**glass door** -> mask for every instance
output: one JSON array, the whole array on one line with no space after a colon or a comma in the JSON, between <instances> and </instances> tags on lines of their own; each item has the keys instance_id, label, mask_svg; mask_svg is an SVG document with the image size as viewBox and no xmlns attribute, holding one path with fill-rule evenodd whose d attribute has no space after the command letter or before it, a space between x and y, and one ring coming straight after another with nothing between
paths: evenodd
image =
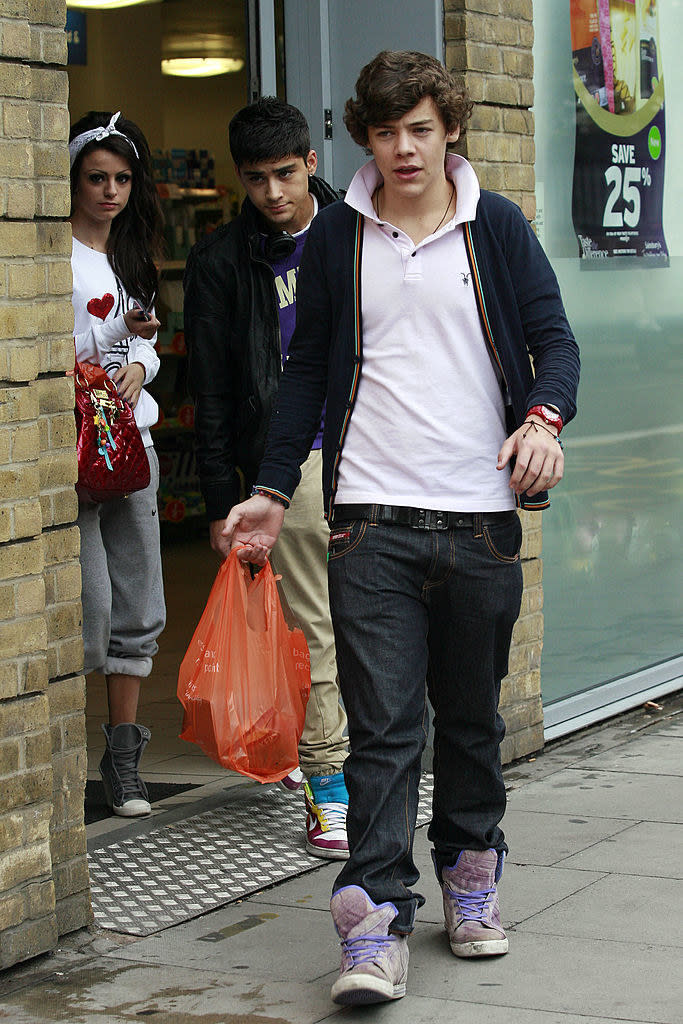
<instances>
[{"instance_id":1,"label":"glass door","mask_svg":"<svg viewBox=\"0 0 683 1024\"><path fill-rule=\"evenodd\" d=\"M416 49L443 58L443 0L411 0L410 5L400 5L391 0L377 0L373 4L363 0L298 0L285 5L285 35L287 99L305 113L311 126L312 144L319 156L319 173L337 189L346 189L354 173L368 159L347 133L342 120L346 99L353 94L355 82L363 65L382 49Z\"/></svg>"},{"instance_id":2,"label":"glass door","mask_svg":"<svg viewBox=\"0 0 683 1024\"><path fill-rule=\"evenodd\" d=\"M286 99L285 80L284 15L284 0L247 0L246 5L249 94L248 101L253 102L261 96L274 95Z\"/></svg>"}]
</instances>

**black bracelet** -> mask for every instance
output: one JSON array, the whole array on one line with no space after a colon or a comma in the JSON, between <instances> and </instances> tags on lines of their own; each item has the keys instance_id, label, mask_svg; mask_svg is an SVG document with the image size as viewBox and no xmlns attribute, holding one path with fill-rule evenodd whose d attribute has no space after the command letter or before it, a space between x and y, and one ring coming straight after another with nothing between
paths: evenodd
<instances>
[{"instance_id":1,"label":"black bracelet","mask_svg":"<svg viewBox=\"0 0 683 1024\"><path fill-rule=\"evenodd\" d=\"M288 499L263 487L253 486L251 492L251 496L260 495L264 496L281 505L286 509L288 508L290 503Z\"/></svg>"}]
</instances>

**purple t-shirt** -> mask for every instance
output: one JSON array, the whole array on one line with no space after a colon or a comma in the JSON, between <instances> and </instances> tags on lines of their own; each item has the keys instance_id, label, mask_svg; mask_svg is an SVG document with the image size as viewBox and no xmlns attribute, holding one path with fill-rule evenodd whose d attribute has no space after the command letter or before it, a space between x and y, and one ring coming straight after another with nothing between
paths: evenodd
<instances>
[{"instance_id":1,"label":"purple t-shirt","mask_svg":"<svg viewBox=\"0 0 683 1024\"><path fill-rule=\"evenodd\" d=\"M296 319L296 279L303 249L308 232L307 228L293 236L296 240L296 248L292 254L282 259L269 261L274 273L275 285L278 303L278 308L283 366L287 359L290 342L295 329ZM322 445L322 437L324 421L324 410L320 428L312 446L312 450L320 449Z\"/></svg>"}]
</instances>

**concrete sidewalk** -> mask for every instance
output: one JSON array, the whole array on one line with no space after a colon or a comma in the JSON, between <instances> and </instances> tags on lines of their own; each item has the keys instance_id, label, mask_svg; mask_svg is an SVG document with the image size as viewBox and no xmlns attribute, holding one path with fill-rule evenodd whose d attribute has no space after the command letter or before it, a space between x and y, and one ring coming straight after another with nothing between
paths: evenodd
<instances>
[{"instance_id":1,"label":"concrete sidewalk","mask_svg":"<svg viewBox=\"0 0 683 1024\"><path fill-rule=\"evenodd\" d=\"M683 699L678 695L665 699L662 711L642 709L551 746L535 759L506 769L510 801L504 824L511 851L500 890L503 920L510 939L510 954L499 959L468 962L452 957L443 928L439 893L431 867L425 827L416 832L416 858L422 874L420 886L427 898L410 944L411 958L407 997L397 1002L361 1009L335 1007L328 994L338 968L338 948L328 912L329 892L338 867L330 864L203 916L142 939L101 931L75 934L57 952L6 972L0 979L0 1019L19 1024L68 1021L72 1024L112 1024L149 1019L164 1024L307 1024L327 1020L428 1024L461 1020L470 1024L595 1024L618 1021L678 1024L683 1018L681 899L683 795Z\"/></svg>"}]
</instances>

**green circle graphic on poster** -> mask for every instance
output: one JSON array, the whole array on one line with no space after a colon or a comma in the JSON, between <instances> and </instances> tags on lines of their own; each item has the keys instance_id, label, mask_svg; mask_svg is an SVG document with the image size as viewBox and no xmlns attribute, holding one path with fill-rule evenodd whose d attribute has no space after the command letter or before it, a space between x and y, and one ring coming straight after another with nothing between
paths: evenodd
<instances>
[{"instance_id":1,"label":"green circle graphic on poster","mask_svg":"<svg viewBox=\"0 0 683 1024\"><path fill-rule=\"evenodd\" d=\"M648 149L651 156L654 160L657 160L661 154L662 148L662 141L661 134L657 125L653 125L650 130L648 137Z\"/></svg>"}]
</instances>

